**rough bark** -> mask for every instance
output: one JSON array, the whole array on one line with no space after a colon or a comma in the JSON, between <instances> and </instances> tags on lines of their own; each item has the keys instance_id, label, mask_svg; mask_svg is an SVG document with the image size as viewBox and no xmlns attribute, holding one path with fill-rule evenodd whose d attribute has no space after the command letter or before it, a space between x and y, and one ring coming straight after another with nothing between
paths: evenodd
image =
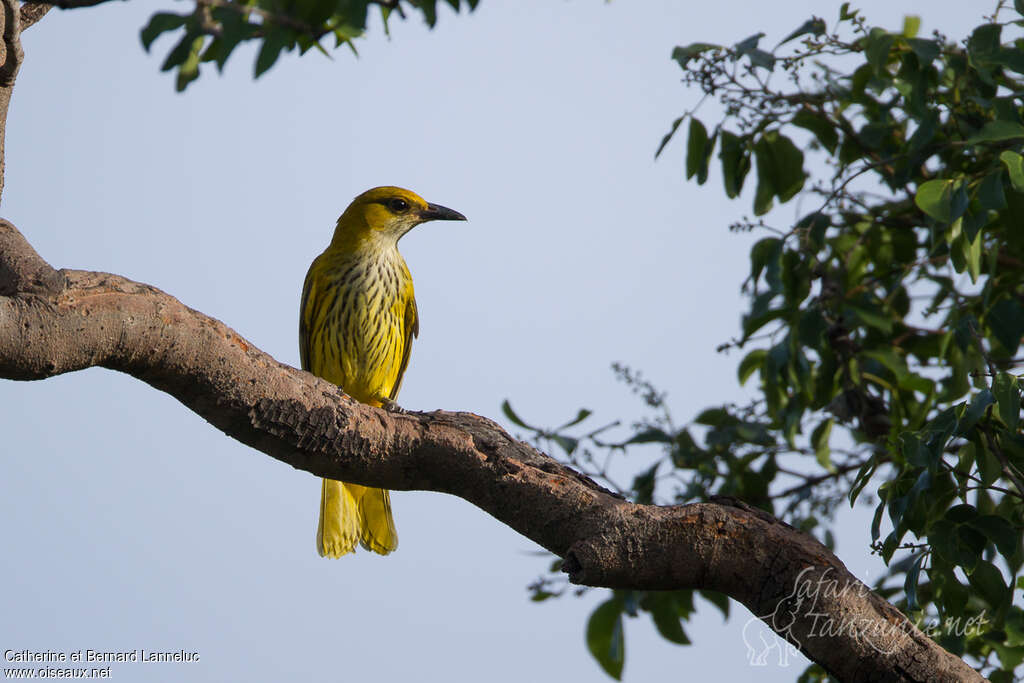
<instances>
[{"instance_id":1,"label":"rough bark","mask_svg":"<svg viewBox=\"0 0 1024 683\"><path fill-rule=\"evenodd\" d=\"M11 223L0 219L0 379L37 380L98 365L127 373L171 395L231 437L311 474L391 489L440 491L462 497L560 557L571 581L586 585L645 590L699 588L724 592L842 681L982 681L970 667L926 637L901 613L858 581L825 546L768 515L731 499L669 507L634 505L509 435L494 422L473 414L443 412L394 414L357 403L327 382L276 361L224 325L150 286L105 273L52 269ZM3 139L10 93L22 58L16 0L2 0L4 61L0 62L0 145ZM20 8L27 25L46 13L35 3ZM95 4L95 0L71 0L54 4L61 7ZM0 184L2 190L2 150L0 146Z\"/></svg>"}]
</instances>

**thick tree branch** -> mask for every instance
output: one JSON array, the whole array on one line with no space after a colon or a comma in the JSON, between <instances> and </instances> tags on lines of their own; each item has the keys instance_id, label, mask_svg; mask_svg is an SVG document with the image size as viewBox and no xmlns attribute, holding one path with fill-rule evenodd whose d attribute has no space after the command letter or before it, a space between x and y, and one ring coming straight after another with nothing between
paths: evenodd
<instances>
[{"instance_id":1,"label":"thick tree branch","mask_svg":"<svg viewBox=\"0 0 1024 683\"><path fill-rule=\"evenodd\" d=\"M40 379L97 365L130 374L171 395L230 436L299 469L318 475L386 488L440 491L462 497L562 558L571 581L585 585L642 589L706 588L723 592L740 602L838 678L845 681L961 681L982 679L965 662L937 646L895 609L860 583L830 551L813 539L764 513L732 500L668 507L633 505L509 435L492 421L472 414L444 412L393 414L355 402L330 383L275 361L220 322L191 309L158 289L109 274L49 268L9 222L0 221L0 377L19 380Z\"/></svg>"}]
</instances>

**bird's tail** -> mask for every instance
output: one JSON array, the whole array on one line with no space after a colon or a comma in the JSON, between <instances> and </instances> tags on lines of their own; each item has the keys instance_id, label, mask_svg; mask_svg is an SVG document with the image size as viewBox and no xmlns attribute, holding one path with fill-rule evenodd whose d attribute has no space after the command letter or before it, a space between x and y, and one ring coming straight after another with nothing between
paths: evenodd
<instances>
[{"instance_id":1,"label":"bird's tail","mask_svg":"<svg viewBox=\"0 0 1024 683\"><path fill-rule=\"evenodd\" d=\"M398 541L391 510L389 492L385 490L326 479L322 481L320 516L317 533L317 548L320 556L337 558L354 551L357 543L361 543L368 550L385 555L396 549Z\"/></svg>"}]
</instances>

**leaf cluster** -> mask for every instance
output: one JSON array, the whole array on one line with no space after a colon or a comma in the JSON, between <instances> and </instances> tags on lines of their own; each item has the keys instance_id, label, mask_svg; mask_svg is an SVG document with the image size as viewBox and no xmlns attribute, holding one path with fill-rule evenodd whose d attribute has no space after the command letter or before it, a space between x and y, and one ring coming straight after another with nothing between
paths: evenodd
<instances>
[{"instance_id":1,"label":"leaf cluster","mask_svg":"<svg viewBox=\"0 0 1024 683\"><path fill-rule=\"evenodd\" d=\"M181 91L198 78L202 64L212 61L221 72L230 56L240 45L251 42L258 46L253 75L258 78L272 67L283 52L297 51L302 55L313 48L330 57L324 42L333 39L335 48L346 45L355 53L354 40L366 32L370 6L379 8L386 31L393 13L405 18L407 12L420 14L431 28L437 23L438 0L195 0L194 10L189 13L157 12L141 31L140 38L147 52L161 35L175 35L176 41L164 60L161 71L176 70L176 90ZM458 13L464 4L472 12L480 0L444 0Z\"/></svg>"},{"instance_id":2,"label":"leaf cluster","mask_svg":"<svg viewBox=\"0 0 1024 683\"><path fill-rule=\"evenodd\" d=\"M570 436L567 425L555 430L527 429L561 447L567 458L639 502L682 502L729 494L772 512L833 546L831 521L840 504L862 502L875 506L869 547L887 567L876 589L920 623L943 647L970 660L993 681L1010 681L1024 658L1024 611L1013 599L1024 586L1021 537L1024 526L1024 434L1021 429L1020 347L1024 324L1024 2L1003 4L959 44L938 34L919 38L920 19L908 16L900 32L874 27L845 3L833 25L813 16L768 50L760 33L732 45L697 43L674 49L686 85L702 93L701 103L675 120L657 152L686 130L685 176L703 185L718 172L726 196L751 201L752 214L731 227L764 234L751 248L740 334L719 350L738 351L737 378L753 392L749 405L710 406L687 425L675 428L660 396L627 438L609 442L601 430ZM616 592L591 616L587 643L609 675L622 675L621 618L660 600L645 594L632 603ZM630 458L653 442L661 456L641 466L631 486L616 486L614 457ZM713 127L697 116L710 100L720 107ZM824 675L812 666L803 678L814 681Z\"/></svg>"}]
</instances>

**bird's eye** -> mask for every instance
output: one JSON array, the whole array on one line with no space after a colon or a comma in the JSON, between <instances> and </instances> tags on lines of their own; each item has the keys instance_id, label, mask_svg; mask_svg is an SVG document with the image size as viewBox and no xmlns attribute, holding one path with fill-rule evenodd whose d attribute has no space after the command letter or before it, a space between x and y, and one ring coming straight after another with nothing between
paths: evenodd
<instances>
[{"instance_id":1,"label":"bird's eye","mask_svg":"<svg viewBox=\"0 0 1024 683\"><path fill-rule=\"evenodd\" d=\"M388 203L388 207L395 213L403 213L409 209L409 204L406 200L399 198L393 198Z\"/></svg>"}]
</instances>

